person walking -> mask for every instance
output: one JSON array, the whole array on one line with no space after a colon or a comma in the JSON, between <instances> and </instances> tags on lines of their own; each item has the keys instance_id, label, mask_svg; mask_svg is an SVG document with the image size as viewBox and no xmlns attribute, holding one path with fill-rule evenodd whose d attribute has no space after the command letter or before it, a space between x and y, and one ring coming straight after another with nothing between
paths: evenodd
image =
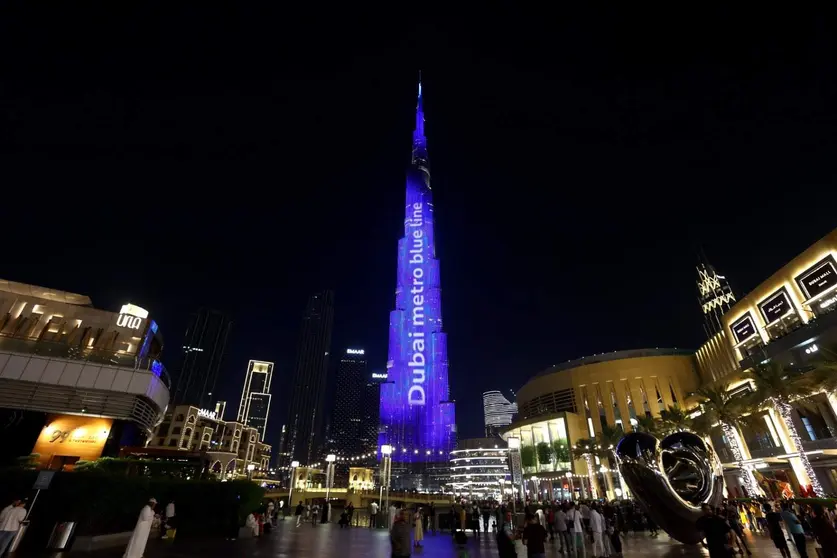
<instances>
[{"instance_id":1,"label":"person walking","mask_svg":"<svg viewBox=\"0 0 837 558\"><path fill-rule=\"evenodd\" d=\"M774 510L765 512L765 519L768 532L774 544L781 554L783 558L791 558L791 554L787 543L788 543L786 536L781 526L783 521L779 509L778 504Z\"/></svg>"},{"instance_id":2,"label":"person walking","mask_svg":"<svg viewBox=\"0 0 837 558\"><path fill-rule=\"evenodd\" d=\"M788 503L785 502L781 504L782 510L781 515L787 527L789 533L793 539L801 558L808 558L804 528L801 523L796 514L792 512Z\"/></svg>"},{"instance_id":3,"label":"person walking","mask_svg":"<svg viewBox=\"0 0 837 558\"><path fill-rule=\"evenodd\" d=\"M346 526L348 527L351 526L351 522L353 518L354 510L354 506L352 502L349 502L345 510L347 515L347 522Z\"/></svg>"},{"instance_id":4,"label":"person walking","mask_svg":"<svg viewBox=\"0 0 837 558\"><path fill-rule=\"evenodd\" d=\"M20 528L21 523L25 520L27 514L25 508L25 501L20 499L15 499L0 512L0 557L4 554L6 550L11 544Z\"/></svg>"},{"instance_id":5,"label":"person walking","mask_svg":"<svg viewBox=\"0 0 837 558\"><path fill-rule=\"evenodd\" d=\"M279 504L279 509L277 513L278 518L283 521L285 520L284 506L285 504L284 500L280 499Z\"/></svg>"},{"instance_id":6,"label":"person walking","mask_svg":"<svg viewBox=\"0 0 837 558\"><path fill-rule=\"evenodd\" d=\"M172 538L174 537L174 532L176 532L176 516L174 500L170 500L168 504L166 505L163 518L161 522L161 539L169 539L168 532L169 530L173 531Z\"/></svg>"},{"instance_id":7,"label":"person walking","mask_svg":"<svg viewBox=\"0 0 837 558\"><path fill-rule=\"evenodd\" d=\"M376 528L377 526L378 513L379 507L377 502L373 501L369 507L369 528L372 529Z\"/></svg>"},{"instance_id":8,"label":"person walking","mask_svg":"<svg viewBox=\"0 0 837 558\"><path fill-rule=\"evenodd\" d=\"M506 517L505 521L499 522L500 526L498 529L497 540L497 546L500 558L517 558L517 553L514 542L515 538L515 534L512 529L510 511Z\"/></svg>"},{"instance_id":9,"label":"person walking","mask_svg":"<svg viewBox=\"0 0 837 558\"><path fill-rule=\"evenodd\" d=\"M837 534L829 517L821 504L816 503L812 505L812 516L811 525L812 531L817 541L823 547L818 550L819 556L823 558L835 558L837 555Z\"/></svg>"},{"instance_id":10,"label":"person walking","mask_svg":"<svg viewBox=\"0 0 837 558\"><path fill-rule=\"evenodd\" d=\"M422 547L421 542L423 539L423 514L421 508L417 508L415 514L413 521L414 525L414 546L417 548Z\"/></svg>"},{"instance_id":11,"label":"person walking","mask_svg":"<svg viewBox=\"0 0 837 558\"><path fill-rule=\"evenodd\" d=\"M725 518L715 514L711 506L707 504L702 505L703 516L698 519L695 525L698 530L703 534L705 541L704 545L709 551L710 558L728 558L734 555L733 543L734 537L734 533Z\"/></svg>"},{"instance_id":12,"label":"person walking","mask_svg":"<svg viewBox=\"0 0 837 558\"><path fill-rule=\"evenodd\" d=\"M403 509L398 515L390 530L390 538L392 550L391 554L392 558L410 558L411 552L410 527L407 522L406 514Z\"/></svg>"},{"instance_id":13,"label":"person walking","mask_svg":"<svg viewBox=\"0 0 837 558\"><path fill-rule=\"evenodd\" d=\"M567 525L567 515L564 509L563 505L559 506L555 514L554 525L555 532L557 533L559 544L559 552L564 553L569 553L572 548L572 545L570 541L568 528Z\"/></svg>"},{"instance_id":14,"label":"person walking","mask_svg":"<svg viewBox=\"0 0 837 558\"><path fill-rule=\"evenodd\" d=\"M526 546L527 558L546 558L545 547L545 542L548 535L547 531L539 521L538 517L530 515L527 519L527 524L522 533L522 543Z\"/></svg>"},{"instance_id":15,"label":"person walking","mask_svg":"<svg viewBox=\"0 0 837 558\"><path fill-rule=\"evenodd\" d=\"M594 558L602 558L607 556L604 545L604 540L605 522L597 503L593 503L589 513L590 521L590 527L593 538L592 553Z\"/></svg>"},{"instance_id":16,"label":"person walking","mask_svg":"<svg viewBox=\"0 0 837 558\"><path fill-rule=\"evenodd\" d=\"M302 521L305 508L303 501L299 501L299 503L296 508L295 511L296 523L296 527L299 527Z\"/></svg>"},{"instance_id":17,"label":"person walking","mask_svg":"<svg viewBox=\"0 0 837 558\"><path fill-rule=\"evenodd\" d=\"M311 508L311 514L310 516L312 527L316 527L319 519L319 513L320 509L318 504L314 503Z\"/></svg>"},{"instance_id":18,"label":"person walking","mask_svg":"<svg viewBox=\"0 0 837 558\"><path fill-rule=\"evenodd\" d=\"M154 508L157 503L156 499L150 498L148 502L140 511L137 522L126 549L123 558L142 558L144 554L154 517Z\"/></svg>"},{"instance_id":19,"label":"person walking","mask_svg":"<svg viewBox=\"0 0 837 558\"><path fill-rule=\"evenodd\" d=\"M727 519L734 534L739 550L743 554L745 550L747 554L750 557L752 554L744 537L743 527L741 521L741 514L739 508L733 503L729 503L726 509Z\"/></svg>"},{"instance_id":20,"label":"person walking","mask_svg":"<svg viewBox=\"0 0 837 558\"><path fill-rule=\"evenodd\" d=\"M572 542L570 549L573 556L577 556L581 558L586 558L586 552L583 521L581 513L571 501L567 513L567 524Z\"/></svg>"}]
</instances>

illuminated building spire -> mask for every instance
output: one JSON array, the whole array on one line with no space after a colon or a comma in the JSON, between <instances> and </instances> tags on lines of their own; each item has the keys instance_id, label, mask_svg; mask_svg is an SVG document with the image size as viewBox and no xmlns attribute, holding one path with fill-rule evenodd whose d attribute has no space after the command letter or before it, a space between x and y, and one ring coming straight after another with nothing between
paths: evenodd
<instances>
[{"instance_id":1,"label":"illuminated building spire","mask_svg":"<svg viewBox=\"0 0 837 558\"><path fill-rule=\"evenodd\" d=\"M416 113L416 119L413 137L412 162L423 170L429 175L429 168L427 150L427 143L424 130L424 118L422 93L421 74L419 73L418 91Z\"/></svg>"},{"instance_id":2,"label":"illuminated building spire","mask_svg":"<svg viewBox=\"0 0 837 558\"><path fill-rule=\"evenodd\" d=\"M707 336L711 337L723 330L721 318L730 308L736 299L725 276L719 275L713 266L706 261L704 256L697 267L698 277L697 284L699 295L699 300L704 316L705 322L704 326Z\"/></svg>"}]
</instances>

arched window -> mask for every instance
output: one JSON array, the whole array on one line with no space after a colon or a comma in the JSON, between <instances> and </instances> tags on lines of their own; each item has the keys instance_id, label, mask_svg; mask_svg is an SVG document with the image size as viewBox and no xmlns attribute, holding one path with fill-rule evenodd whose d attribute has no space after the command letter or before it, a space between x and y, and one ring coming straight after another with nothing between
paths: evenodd
<instances>
[{"instance_id":1,"label":"arched window","mask_svg":"<svg viewBox=\"0 0 837 558\"><path fill-rule=\"evenodd\" d=\"M192 433L192 429L190 428L186 428L184 431L184 437L190 437Z\"/></svg>"},{"instance_id":2,"label":"arched window","mask_svg":"<svg viewBox=\"0 0 837 558\"><path fill-rule=\"evenodd\" d=\"M190 423L194 423L196 419L194 415L190 415L187 419L187 422Z\"/></svg>"}]
</instances>

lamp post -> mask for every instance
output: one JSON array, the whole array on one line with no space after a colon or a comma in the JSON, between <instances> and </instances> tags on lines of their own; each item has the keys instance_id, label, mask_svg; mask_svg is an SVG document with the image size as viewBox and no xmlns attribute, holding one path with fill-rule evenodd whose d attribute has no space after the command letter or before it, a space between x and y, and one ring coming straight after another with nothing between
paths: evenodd
<instances>
[{"instance_id":1,"label":"lamp post","mask_svg":"<svg viewBox=\"0 0 837 558\"><path fill-rule=\"evenodd\" d=\"M329 498L330 490L332 486L334 477L334 462L336 461L336 457L333 453L326 456L327 467L326 486L326 505Z\"/></svg>"},{"instance_id":2,"label":"lamp post","mask_svg":"<svg viewBox=\"0 0 837 558\"><path fill-rule=\"evenodd\" d=\"M290 465L291 471L289 492L288 503L289 509L293 509L292 506L292 495L295 479L296 470L300 465L299 461L292 461Z\"/></svg>"},{"instance_id":3,"label":"lamp post","mask_svg":"<svg viewBox=\"0 0 837 558\"><path fill-rule=\"evenodd\" d=\"M249 464L248 464L246 468L248 472L248 480L252 480L254 469L255 471L255 464L251 463Z\"/></svg>"},{"instance_id":4,"label":"lamp post","mask_svg":"<svg viewBox=\"0 0 837 558\"><path fill-rule=\"evenodd\" d=\"M381 451L382 459L380 472L381 482L381 496L382 498L384 486L386 487L387 495L387 502L382 509L385 513L388 513L389 493L389 488L391 468L391 456L393 449L391 445L381 445Z\"/></svg>"},{"instance_id":5,"label":"lamp post","mask_svg":"<svg viewBox=\"0 0 837 558\"><path fill-rule=\"evenodd\" d=\"M512 477L511 481L512 489L512 502L513 512L515 516L515 526L516 524L516 504L518 485L522 483L522 468L520 452L521 441L519 437L511 437L507 440L509 449L510 467Z\"/></svg>"}]
</instances>

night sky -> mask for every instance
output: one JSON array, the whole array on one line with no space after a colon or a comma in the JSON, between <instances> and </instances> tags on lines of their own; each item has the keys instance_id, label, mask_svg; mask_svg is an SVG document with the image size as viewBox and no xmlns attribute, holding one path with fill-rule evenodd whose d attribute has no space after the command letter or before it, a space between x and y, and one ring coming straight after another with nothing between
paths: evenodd
<instances>
[{"instance_id":1,"label":"night sky","mask_svg":"<svg viewBox=\"0 0 837 558\"><path fill-rule=\"evenodd\" d=\"M336 290L334 353L348 346L365 347L373 368L385 368L388 314L393 307L397 240L401 237L406 166L409 162L418 69L422 69L452 389L462 437L482 433L481 394L486 389L515 389L548 365L595 353L642 347L698 347L703 338L693 270L701 248L740 296L837 225L834 153L837 146L837 34L829 21L781 12L678 11L576 11L480 14L480 21L430 13L293 12L282 2L265 9L141 5L71 5L30 13L6 4L0 13L0 129L3 187L1 278L88 294L98 307L114 310L128 300L151 310L168 342L164 361L174 367L189 312L204 304L232 314L235 322L223 373L223 395L237 403L248 358L276 361L271 431L281 425L300 318L308 295L323 287Z\"/></svg>"}]
</instances>

